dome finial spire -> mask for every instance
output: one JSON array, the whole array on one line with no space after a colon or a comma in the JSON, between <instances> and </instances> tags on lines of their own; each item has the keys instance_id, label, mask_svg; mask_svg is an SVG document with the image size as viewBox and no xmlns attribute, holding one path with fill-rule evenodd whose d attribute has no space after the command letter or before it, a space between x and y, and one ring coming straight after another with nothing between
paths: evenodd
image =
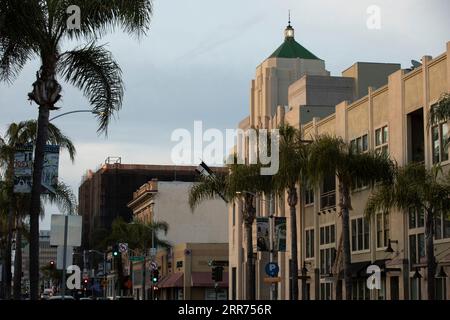
<instances>
[{"instance_id":1,"label":"dome finial spire","mask_svg":"<svg viewBox=\"0 0 450 320\"><path fill-rule=\"evenodd\" d=\"M292 26L291 25L291 10L288 10L288 25L285 30L285 39L293 39L294 37L294 30Z\"/></svg>"}]
</instances>

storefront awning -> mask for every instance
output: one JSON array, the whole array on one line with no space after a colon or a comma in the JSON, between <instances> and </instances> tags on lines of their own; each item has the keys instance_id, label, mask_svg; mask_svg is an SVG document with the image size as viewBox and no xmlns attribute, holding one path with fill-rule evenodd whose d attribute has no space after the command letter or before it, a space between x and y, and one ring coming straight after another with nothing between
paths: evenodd
<instances>
[{"instance_id":1,"label":"storefront awning","mask_svg":"<svg viewBox=\"0 0 450 320\"><path fill-rule=\"evenodd\" d=\"M173 273L164 278L160 281L157 284L159 288L179 288L183 287L183 281L184 277L182 272L177 272L179 273Z\"/></svg>"},{"instance_id":2,"label":"storefront awning","mask_svg":"<svg viewBox=\"0 0 450 320\"><path fill-rule=\"evenodd\" d=\"M215 284L212 278L211 272L192 272L191 275L191 286L194 287L203 287L214 288ZM224 272L223 275L223 281L218 283L219 287L223 288L227 288L228 286L228 273Z\"/></svg>"}]
</instances>

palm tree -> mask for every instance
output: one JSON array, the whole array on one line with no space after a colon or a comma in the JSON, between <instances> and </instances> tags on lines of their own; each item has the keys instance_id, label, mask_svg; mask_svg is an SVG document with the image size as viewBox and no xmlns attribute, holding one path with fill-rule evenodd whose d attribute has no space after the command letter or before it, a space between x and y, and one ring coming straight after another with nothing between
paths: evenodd
<instances>
[{"instance_id":1,"label":"palm tree","mask_svg":"<svg viewBox=\"0 0 450 320\"><path fill-rule=\"evenodd\" d=\"M107 239L108 244L114 244L122 242L128 243L129 248L133 248L135 251L145 255L149 247L159 248L170 248L172 247L171 243L159 236L161 232L166 236L169 229L167 222L161 221L153 221L149 223L145 223L138 220L135 220L130 223L125 222L121 217L114 219L112 225L111 234ZM122 259L118 259L118 279L119 287L123 282L123 270ZM145 282L143 282L143 287L145 287ZM142 280L145 281L145 276Z\"/></svg>"},{"instance_id":2,"label":"palm tree","mask_svg":"<svg viewBox=\"0 0 450 320\"><path fill-rule=\"evenodd\" d=\"M0 0L0 81L12 82L29 60L38 57L42 63L31 91L28 95L29 99L37 104L39 108L34 162L33 181L41 181L45 145L48 139L49 114L59 108L55 105L60 101L62 88L57 79L57 73L67 82L82 90L97 115L99 122L98 131L106 134L111 117L122 107L123 86L121 69L104 46L98 45L97 40L108 32L120 27L130 35L140 36L145 34L149 27L152 10L152 0L133 0L113 1L91 0L26 0L22 1L10 0ZM38 299L39 266L38 262L39 218L41 186L35 182L32 187L32 193L30 213L31 250L30 261L30 297L34 300ZM65 40L88 40L88 45L64 52L60 51ZM81 13L79 26L72 28L68 20L72 18L67 9L72 6L77 6Z\"/></svg>"},{"instance_id":3,"label":"palm tree","mask_svg":"<svg viewBox=\"0 0 450 320\"><path fill-rule=\"evenodd\" d=\"M431 124L442 121L448 121L450 118L450 93L444 93L439 100L438 103L431 108L429 116L429 124Z\"/></svg>"},{"instance_id":4,"label":"palm tree","mask_svg":"<svg viewBox=\"0 0 450 320\"><path fill-rule=\"evenodd\" d=\"M14 153L16 148L20 145L32 143L36 140L37 123L34 119L17 123L12 123L8 126L5 137L6 138L0 146L0 166L5 168L5 180L9 195L8 216L9 229L7 245L8 249L6 255L6 278L11 280L11 256L7 253L11 250L13 223L16 222L16 244L21 242L17 242L21 237L23 219L30 206L30 196L25 194L14 194L13 189L14 161ZM49 124L49 133L47 143L60 145L62 149L67 150L71 160L74 161L76 150L71 140L66 136L53 124ZM21 261L22 249L20 245L15 249L16 255L15 260L16 262L14 280L14 299L20 299L20 283L22 267ZM74 199L61 198L61 194L71 194L66 185L60 184L56 195L48 195L50 202L63 203L69 201L75 204ZM9 297L11 291L8 285L11 281L9 281L6 290L7 297ZM73 208L69 208L70 213L74 211Z\"/></svg>"},{"instance_id":5,"label":"palm tree","mask_svg":"<svg viewBox=\"0 0 450 320\"><path fill-rule=\"evenodd\" d=\"M392 163L389 159L386 154L370 152L366 153L359 153L344 142L342 138L325 135L316 138L314 142L310 145L309 154L309 164L308 175L314 185L319 185L327 177L332 176L338 178L340 216L342 221L342 240L344 279L346 291L346 300L351 300L352 296L352 285L350 268L351 264L350 234L349 225L349 211L352 210L351 199L351 191L358 181L366 185L372 186L378 181L390 181L392 174Z\"/></svg>"},{"instance_id":6,"label":"palm tree","mask_svg":"<svg viewBox=\"0 0 450 320\"><path fill-rule=\"evenodd\" d=\"M274 177L274 183L278 193L283 194L287 191L288 195L287 199L290 210L291 230L291 258L292 262L291 269L291 293L293 301L298 299L298 268L297 245L297 218L296 207L299 201L297 189L297 184L301 184L301 190L300 197L302 197L303 191L306 183L308 156L307 147L301 139L300 131L289 125L284 125L279 128L280 132L279 167L278 173ZM300 203L302 203L302 198L300 198Z\"/></svg>"},{"instance_id":7,"label":"palm tree","mask_svg":"<svg viewBox=\"0 0 450 320\"><path fill-rule=\"evenodd\" d=\"M444 214L447 215L450 213L450 173L443 175L440 167L434 167L430 169L426 169L424 165L419 163L413 163L396 169L392 183L380 185L369 199L366 206L365 213L369 216L381 212L385 212L392 208L396 208L406 213L412 211L425 213L425 229L426 249L425 249L427 268L427 295L429 300L435 299L435 286L434 282L436 269L436 262L434 252L434 220L436 215Z\"/></svg>"},{"instance_id":8,"label":"palm tree","mask_svg":"<svg viewBox=\"0 0 450 320\"><path fill-rule=\"evenodd\" d=\"M246 278L246 295L248 300L255 300L255 271L253 257L253 226L256 216L255 197L260 193L267 195L270 193L273 187L272 182L272 176L265 176L260 174L261 165L250 165L234 164L229 166L230 171L228 176L219 175L212 177L201 177L199 183L194 184L190 190L189 199L189 203L192 211L202 202L209 199L223 199L228 202L243 198L244 199L243 218L246 237L247 265Z\"/></svg>"},{"instance_id":9,"label":"palm tree","mask_svg":"<svg viewBox=\"0 0 450 320\"><path fill-rule=\"evenodd\" d=\"M130 223L125 222L120 216L113 221L112 226L111 233L107 240L110 244L115 243L123 242L127 243L130 248L136 249L143 253L144 253L147 248L152 247L158 248L156 247L170 248L171 244L159 236L161 232L166 236L169 229L167 222L161 221L155 221L148 223L144 223L138 220L134 220ZM154 245L153 242L153 234L154 236Z\"/></svg>"}]
</instances>

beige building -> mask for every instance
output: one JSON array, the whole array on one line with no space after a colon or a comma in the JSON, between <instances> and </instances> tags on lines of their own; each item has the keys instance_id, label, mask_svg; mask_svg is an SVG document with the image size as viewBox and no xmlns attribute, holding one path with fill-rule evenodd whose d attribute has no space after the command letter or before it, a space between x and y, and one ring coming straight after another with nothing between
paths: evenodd
<instances>
[{"instance_id":1,"label":"beige building","mask_svg":"<svg viewBox=\"0 0 450 320\"><path fill-rule=\"evenodd\" d=\"M175 246L170 250L164 250L159 252L156 259L159 269L160 279L156 286L158 288L155 292L158 299L163 300L217 300L227 300L228 292L228 278L227 268L224 268L223 277L222 281L217 283L217 289L212 278L212 269L209 263L214 260L217 261L228 262L228 245L225 243L183 243Z\"/></svg>"},{"instance_id":2,"label":"beige building","mask_svg":"<svg viewBox=\"0 0 450 320\"><path fill-rule=\"evenodd\" d=\"M164 221L168 223L169 227L167 235L159 234L159 238L167 241L176 248L181 245L188 246L200 245L198 252L208 251L209 245L213 248L217 246L227 246L228 241L227 214L227 207L224 201L220 199L209 200L202 202L193 212L189 206L188 198L190 189L198 178L198 174L193 167L183 167L185 174L184 181L160 181L153 179L140 187L133 195L133 200L128 203L128 207L132 210L134 218L144 222L157 221ZM142 298L143 283L142 268L143 262L134 262L133 267L133 295ZM152 285L149 272L151 259L149 256L147 260L145 290L148 298L151 293ZM178 298L172 293L164 293L164 298ZM224 168L212 168L215 172L225 170ZM189 290L184 286L185 292L185 296L189 295ZM215 255L214 250L210 250L212 259ZM166 265L161 271L169 272ZM190 274L188 274L185 281L190 281ZM174 268L169 271L173 273L178 270ZM187 272L187 268L180 271Z\"/></svg>"},{"instance_id":3,"label":"beige building","mask_svg":"<svg viewBox=\"0 0 450 320\"><path fill-rule=\"evenodd\" d=\"M250 115L238 125L242 130L251 126L273 128L283 123L288 123L302 130L305 140L320 134L329 134L342 137L362 151L371 150L387 151L401 166L411 161L424 161L427 167L439 162L445 167L449 164L448 151L442 147L448 132L447 122L431 128L426 125L429 109L443 93L450 91L450 43L446 43L446 51L437 57L423 56L421 66L414 69L400 70L400 65L393 64L358 62L343 72L343 77L328 77L322 60L307 63L308 68L302 69L302 60L318 60L316 56L306 54L301 50L284 50L291 54L280 55L279 49L257 68L256 80L252 81ZM426 271L424 261L424 231L422 214L390 211L388 215L380 214L368 221L364 219L363 212L369 193L368 187L362 187L352 191L351 232L352 272L354 279L352 295L356 299L424 299L426 295ZM299 269L305 266L309 278L305 281L303 296L312 299L335 299L337 285L345 296L343 284L336 282L334 263L339 248L341 225L336 206L338 195L335 178L330 178L318 190L298 190L304 192L305 203L297 207ZM246 263L245 240L241 214L242 204L237 201L229 207L230 259L230 298L241 299L245 297L245 267ZM438 269L450 274L450 222L442 216L437 222L435 253L438 264ZM289 299L289 279L290 239L288 231L287 253L279 253L275 258L279 265L282 281L277 284L277 299ZM262 281L265 276L264 267L268 260L268 253L257 252L256 257L256 291L258 299L269 299L269 286ZM367 266L375 264L382 270L381 290L366 290ZM288 207L283 198L275 200L275 215L287 217L287 230L290 230ZM449 278L437 278L437 298L449 298ZM257 216L268 216L267 200L261 199L257 203ZM283 46L301 48L294 43L293 31L289 26L286 30L287 35ZM390 240L393 253L386 252ZM276 74L283 81L273 80Z\"/></svg>"}]
</instances>

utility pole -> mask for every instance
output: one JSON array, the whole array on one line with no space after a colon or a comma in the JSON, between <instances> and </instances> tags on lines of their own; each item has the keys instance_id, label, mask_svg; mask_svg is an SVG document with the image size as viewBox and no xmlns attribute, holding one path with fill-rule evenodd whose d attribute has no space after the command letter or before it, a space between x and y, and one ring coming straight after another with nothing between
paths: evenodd
<instances>
[{"instance_id":1,"label":"utility pole","mask_svg":"<svg viewBox=\"0 0 450 320\"><path fill-rule=\"evenodd\" d=\"M270 252L269 257L270 263L272 263L274 259L274 253L275 249L274 240L274 212L275 214L274 205L274 198L273 193L270 194L269 207L269 223L270 245ZM276 300L276 283L271 283L270 298L270 300Z\"/></svg>"},{"instance_id":2,"label":"utility pole","mask_svg":"<svg viewBox=\"0 0 450 320\"><path fill-rule=\"evenodd\" d=\"M62 281L62 285L61 283L62 289L62 300L66 299L65 298L66 284L66 277L67 251L67 247L68 227L68 214L63 217L65 218L64 227L64 236L63 255L63 262Z\"/></svg>"}]
</instances>

